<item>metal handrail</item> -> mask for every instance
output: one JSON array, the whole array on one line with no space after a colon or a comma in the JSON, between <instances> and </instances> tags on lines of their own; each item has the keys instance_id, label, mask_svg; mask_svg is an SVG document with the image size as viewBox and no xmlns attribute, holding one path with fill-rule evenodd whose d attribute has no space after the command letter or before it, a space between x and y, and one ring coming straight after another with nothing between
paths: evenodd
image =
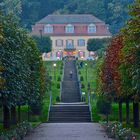
<instances>
[{"instance_id":1,"label":"metal handrail","mask_svg":"<svg viewBox=\"0 0 140 140\"><path fill-rule=\"evenodd\" d=\"M52 94L50 90L50 100L48 112L48 119L49 121L49 116L52 104Z\"/></svg>"},{"instance_id":2,"label":"metal handrail","mask_svg":"<svg viewBox=\"0 0 140 140\"><path fill-rule=\"evenodd\" d=\"M63 69L62 76L60 84L60 100L61 102L62 94L62 83L64 79L64 73L65 61L63 61Z\"/></svg>"},{"instance_id":3,"label":"metal handrail","mask_svg":"<svg viewBox=\"0 0 140 140\"><path fill-rule=\"evenodd\" d=\"M78 84L80 93L81 99L82 101L82 95L81 86L80 77L78 71L78 66L76 66L76 70L78 79Z\"/></svg>"},{"instance_id":4,"label":"metal handrail","mask_svg":"<svg viewBox=\"0 0 140 140\"><path fill-rule=\"evenodd\" d=\"M92 121L92 111L91 100L90 93L90 89L88 92L88 104L90 113L91 119Z\"/></svg>"}]
</instances>

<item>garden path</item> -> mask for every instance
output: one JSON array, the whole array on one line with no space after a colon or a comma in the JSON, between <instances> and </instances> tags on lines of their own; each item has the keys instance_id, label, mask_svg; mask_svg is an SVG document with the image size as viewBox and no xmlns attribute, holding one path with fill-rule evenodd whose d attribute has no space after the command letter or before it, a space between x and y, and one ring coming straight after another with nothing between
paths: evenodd
<instances>
[{"instance_id":1,"label":"garden path","mask_svg":"<svg viewBox=\"0 0 140 140\"><path fill-rule=\"evenodd\" d=\"M43 123L33 130L24 140L110 140L105 133L104 130L100 124L96 123Z\"/></svg>"}]
</instances>

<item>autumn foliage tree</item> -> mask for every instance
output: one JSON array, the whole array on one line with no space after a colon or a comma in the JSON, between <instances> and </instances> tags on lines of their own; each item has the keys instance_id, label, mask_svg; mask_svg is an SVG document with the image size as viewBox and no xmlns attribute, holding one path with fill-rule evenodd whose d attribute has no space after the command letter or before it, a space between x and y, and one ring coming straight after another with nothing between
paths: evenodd
<instances>
[{"instance_id":1,"label":"autumn foliage tree","mask_svg":"<svg viewBox=\"0 0 140 140\"><path fill-rule=\"evenodd\" d=\"M129 123L130 119L129 118L129 103L133 101L133 117L134 127L139 127L139 112L140 90L140 11L140 2L139 0L135 0L134 4L129 7L130 11L129 13L131 17L124 28L123 28L121 33L113 38L111 43L108 48L107 48L105 57L100 68L99 76L101 88L100 89L100 93L107 95L109 99L112 99L119 102L119 118L121 122L122 120L122 102L126 102L126 123Z\"/></svg>"},{"instance_id":2,"label":"autumn foliage tree","mask_svg":"<svg viewBox=\"0 0 140 140\"><path fill-rule=\"evenodd\" d=\"M114 100L119 102L119 107L120 121L122 121L122 100L120 88L120 75L118 69L118 68L120 64L119 57L121 50L123 47L123 39L122 35L119 35L113 38L111 43L108 48L107 48L104 62L102 66L101 75L100 74L103 85L103 88L104 94L107 94L109 98L113 99Z\"/></svg>"}]
</instances>

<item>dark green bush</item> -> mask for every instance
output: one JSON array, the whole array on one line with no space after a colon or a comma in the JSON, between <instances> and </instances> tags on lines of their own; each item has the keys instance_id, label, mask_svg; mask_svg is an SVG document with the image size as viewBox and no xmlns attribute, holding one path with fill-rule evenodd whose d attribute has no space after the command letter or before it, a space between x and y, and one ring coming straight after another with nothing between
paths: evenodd
<instances>
[{"instance_id":1,"label":"dark green bush","mask_svg":"<svg viewBox=\"0 0 140 140\"><path fill-rule=\"evenodd\" d=\"M79 71L79 74L81 74L81 71Z\"/></svg>"},{"instance_id":2,"label":"dark green bush","mask_svg":"<svg viewBox=\"0 0 140 140\"><path fill-rule=\"evenodd\" d=\"M83 76L80 76L80 81L83 81L84 80Z\"/></svg>"},{"instance_id":3,"label":"dark green bush","mask_svg":"<svg viewBox=\"0 0 140 140\"><path fill-rule=\"evenodd\" d=\"M61 81L61 77L59 76L57 80L57 81Z\"/></svg>"},{"instance_id":4,"label":"dark green bush","mask_svg":"<svg viewBox=\"0 0 140 140\"><path fill-rule=\"evenodd\" d=\"M60 89L60 83L57 84L57 89Z\"/></svg>"},{"instance_id":5,"label":"dark green bush","mask_svg":"<svg viewBox=\"0 0 140 140\"><path fill-rule=\"evenodd\" d=\"M22 140L31 129L32 129L30 123L29 123L26 121L23 122L17 125L17 129L16 127L13 131L13 129L9 131L7 131L3 133L0 134L0 140Z\"/></svg>"},{"instance_id":6,"label":"dark green bush","mask_svg":"<svg viewBox=\"0 0 140 140\"><path fill-rule=\"evenodd\" d=\"M61 69L60 74L61 76L63 73Z\"/></svg>"},{"instance_id":7,"label":"dark green bush","mask_svg":"<svg viewBox=\"0 0 140 140\"><path fill-rule=\"evenodd\" d=\"M85 87L85 86L82 82L81 87L83 90Z\"/></svg>"},{"instance_id":8,"label":"dark green bush","mask_svg":"<svg viewBox=\"0 0 140 140\"><path fill-rule=\"evenodd\" d=\"M100 96L98 99L96 104L98 112L101 114L105 115L107 119L108 122L108 116L111 112L112 106L110 100L109 100L104 96Z\"/></svg>"},{"instance_id":9,"label":"dark green bush","mask_svg":"<svg viewBox=\"0 0 140 140\"><path fill-rule=\"evenodd\" d=\"M63 70L63 65L61 65L60 69Z\"/></svg>"},{"instance_id":10,"label":"dark green bush","mask_svg":"<svg viewBox=\"0 0 140 140\"><path fill-rule=\"evenodd\" d=\"M60 97L58 95L56 98L56 102L60 102Z\"/></svg>"}]
</instances>

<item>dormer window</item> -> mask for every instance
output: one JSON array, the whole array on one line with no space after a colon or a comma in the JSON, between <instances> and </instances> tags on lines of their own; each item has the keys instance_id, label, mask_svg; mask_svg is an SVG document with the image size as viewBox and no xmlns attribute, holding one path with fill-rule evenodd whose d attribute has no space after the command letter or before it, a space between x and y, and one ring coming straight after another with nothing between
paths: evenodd
<instances>
[{"instance_id":1,"label":"dormer window","mask_svg":"<svg viewBox=\"0 0 140 140\"><path fill-rule=\"evenodd\" d=\"M90 24L88 27L88 33L96 33L96 25L94 24Z\"/></svg>"},{"instance_id":2,"label":"dormer window","mask_svg":"<svg viewBox=\"0 0 140 140\"><path fill-rule=\"evenodd\" d=\"M53 33L53 26L49 24L48 24L46 25L45 25L44 29L44 33Z\"/></svg>"},{"instance_id":3,"label":"dormer window","mask_svg":"<svg viewBox=\"0 0 140 140\"><path fill-rule=\"evenodd\" d=\"M68 33L74 33L74 26L70 24L68 24L65 29L65 32Z\"/></svg>"}]
</instances>

